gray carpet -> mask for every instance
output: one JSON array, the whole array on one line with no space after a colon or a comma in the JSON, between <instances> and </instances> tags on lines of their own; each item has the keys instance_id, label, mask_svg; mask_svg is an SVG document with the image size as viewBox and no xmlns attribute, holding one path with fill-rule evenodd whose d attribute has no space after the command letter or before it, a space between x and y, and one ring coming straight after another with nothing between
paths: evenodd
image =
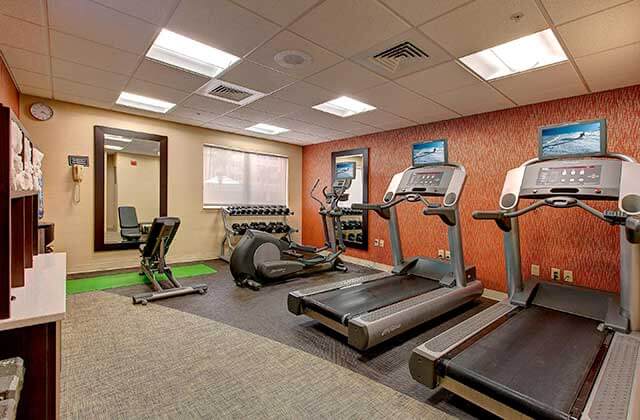
<instances>
[{"instance_id":1,"label":"gray carpet","mask_svg":"<svg viewBox=\"0 0 640 420\"><path fill-rule=\"evenodd\" d=\"M133 306L128 298L105 292L95 292L70 296L67 301L67 315L62 328L62 395L61 410L63 419L214 418L352 418L356 419L417 418L445 419L447 415L388 387L308 353L218 322L158 305Z\"/></svg>"},{"instance_id":2,"label":"gray carpet","mask_svg":"<svg viewBox=\"0 0 640 420\"><path fill-rule=\"evenodd\" d=\"M219 261L206 262L218 271L215 275L183 280L184 284L207 282L210 292L203 296L193 295L157 301L158 304L194 314L263 336L309 353L356 372L414 398L460 418L488 418L489 414L444 390L430 390L412 379L409 372L408 363L411 351L423 342L489 306L495 302L485 299L472 303L363 353L351 348L343 337L310 318L290 314L286 307L287 294L292 290L363 275L376 271L349 263L348 273L331 272L299 279L291 282L268 286L257 292L235 287L226 263ZM146 286L135 286L126 288L112 289L113 293L129 296L145 290Z\"/></svg>"}]
</instances>

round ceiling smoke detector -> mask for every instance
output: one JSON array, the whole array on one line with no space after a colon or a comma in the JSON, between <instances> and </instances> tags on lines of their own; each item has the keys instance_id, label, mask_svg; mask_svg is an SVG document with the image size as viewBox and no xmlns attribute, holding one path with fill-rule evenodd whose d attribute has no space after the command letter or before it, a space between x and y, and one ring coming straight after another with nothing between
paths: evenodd
<instances>
[{"instance_id":1,"label":"round ceiling smoke detector","mask_svg":"<svg viewBox=\"0 0 640 420\"><path fill-rule=\"evenodd\" d=\"M286 50L280 52L274 56L275 62L279 65L286 68L295 68L302 67L312 62L312 58L309 54L302 51L294 50Z\"/></svg>"}]
</instances>

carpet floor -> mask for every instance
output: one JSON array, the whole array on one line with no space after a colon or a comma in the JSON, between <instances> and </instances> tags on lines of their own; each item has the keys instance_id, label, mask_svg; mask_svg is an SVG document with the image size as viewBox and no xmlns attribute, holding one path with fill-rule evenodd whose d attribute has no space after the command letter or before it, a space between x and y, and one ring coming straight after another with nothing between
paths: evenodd
<instances>
[{"instance_id":1,"label":"carpet floor","mask_svg":"<svg viewBox=\"0 0 640 420\"><path fill-rule=\"evenodd\" d=\"M288 312L286 302L289 291L376 272L365 267L350 264L348 273L329 272L263 288L257 292L235 286L226 263L219 261L206 262L218 271L214 275L182 280L185 285L205 282L210 286L207 295L189 295L155 302L158 304L220 322L282 343L351 370L413 398L460 418L491 418L489 414L468 403L462 399L442 389L430 390L412 379L408 367L411 350L427 340L486 308L496 302L483 298L365 352L360 352L347 345L346 339L319 323L304 316L296 316ZM144 291L144 287L134 286L110 290L109 292L127 296Z\"/></svg>"},{"instance_id":2,"label":"carpet floor","mask_svg":"<svg viewBox=\"0 0 640 420\"><path fill-rule=\"evenodd\" d=\"M133 306L129 298L106 292L91 292L69 296L67 316L62 325L61 415L63 419L231 418L280 419L321 418L385 419L389 418L416 419L444 419L450 417L442 412L355 372L295 348L216 321L159 305Z\"/></svg>"}]
</instances>

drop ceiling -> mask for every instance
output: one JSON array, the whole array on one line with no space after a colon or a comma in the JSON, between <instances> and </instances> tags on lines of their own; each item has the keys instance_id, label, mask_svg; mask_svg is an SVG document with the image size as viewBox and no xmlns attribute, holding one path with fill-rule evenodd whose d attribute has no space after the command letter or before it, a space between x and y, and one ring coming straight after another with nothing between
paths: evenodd
<instances>
[{"instance_id":1,"label":"drop ceiling","mask_svg":"<svg viewBox=\"0 0 640 420\"><path fill-rule=\"evenodd\" d=\"M472 0L154 0L152 8L147 0L0 0L0 51L22 93L203 127L304 145L361 135L632 85L640 83L640 0ZM216 78L260 92L266 96L243 106L198 95L197 91L210 79L149 60L144 56L162 27L243 58ZM559 38L569 61L489 82L480 79L457 61L461 57L550 27ZM396 71L378 65L368 57L408 41L429 56L416 64L398 66ZM311 106L346 95L374 106L378 109L344 119L314 110ZM176 107L167 114L157 114L114 105L122 90L175 103ZM287 50L303 51L312 59L299 68L280 67L273 56ZM267 123L291 130L278 136L261 135L243 130L257 123Z\"/></svg>"}]
</instances>

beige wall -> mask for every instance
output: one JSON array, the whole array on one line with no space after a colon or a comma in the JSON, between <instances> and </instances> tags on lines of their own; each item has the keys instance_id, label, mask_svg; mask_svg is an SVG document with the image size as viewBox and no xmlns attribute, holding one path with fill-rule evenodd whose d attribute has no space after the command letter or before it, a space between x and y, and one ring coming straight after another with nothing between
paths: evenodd
<instances>
[{"instance_id":1,"label":"beige wall","mask_svg":"<svg viewBox=\"0 0 640 420\"><path fill-rule=\"evenodd\" d=\"M68 272L77 272L135 266L140 262L136 251L123 251L93 252L93 185L94 181L93 130L94 124L168 136L168 214L181 218L182 223L169 257L170 262L217 258L223 234L222 222L218 210L203 210L202 205L202 144L216 144L246 150L281 154L289 156L289 204L296 215L291 218L291 223L300 227L301 199L301 172L302 148L298 146L194 127L79 105L21 95L22 121L31 134L33 141L45 154L43 169L45 181L45 220L55 223L55 249L67 253ZM79 204L73 204L73 184L67 158L69 154L90 156L91 167L86 171L81 187L81 200ZM35 101L44 101L54 109L54 117L46 122L38 122L29 117L28 107Z\"/></svg>"},{"instance_id":2,"label":"beige wall","mask_svg":"<svg viewBox=\"0 0 640 420\"><path fill-rule=\"evenodd\" d=\"M138 219L140 223L150 223L154 218L159 216L160 186L160 162L158 157L148 156L139 154L115 153L116 158L117 206L135 206ZM131 165L132 160L136 160L136 166Z\"/></svg>"}]
</instances>

